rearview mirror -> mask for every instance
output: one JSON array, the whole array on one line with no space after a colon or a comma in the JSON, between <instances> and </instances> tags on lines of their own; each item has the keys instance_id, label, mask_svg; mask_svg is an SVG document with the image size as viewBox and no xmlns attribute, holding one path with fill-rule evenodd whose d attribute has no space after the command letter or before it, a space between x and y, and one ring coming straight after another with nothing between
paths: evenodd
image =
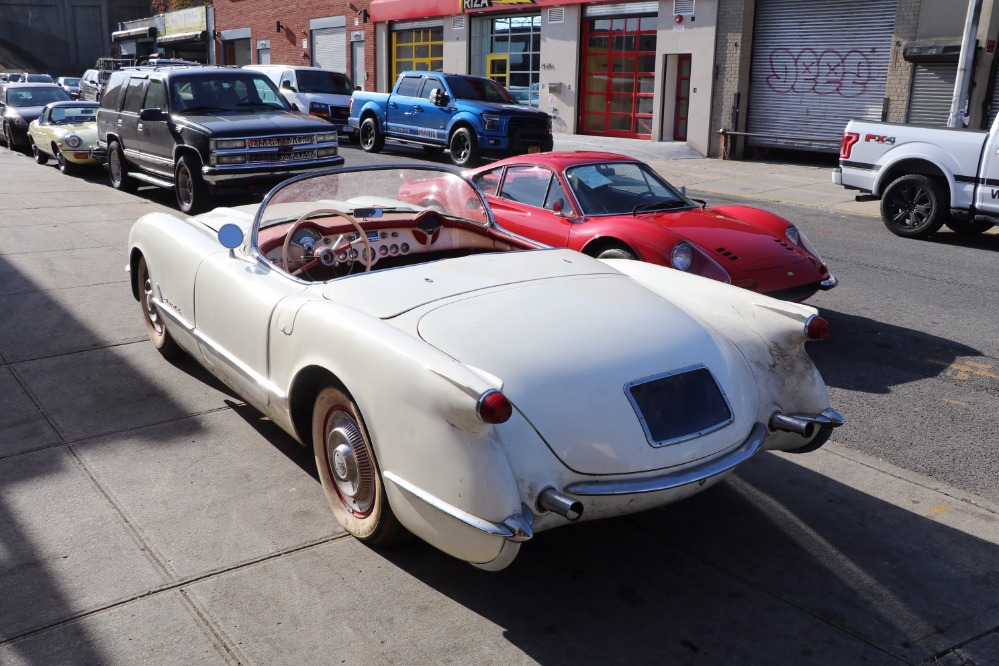
<instances>
[{"instance_id":1,"label":"rearview mirror","mask_svg":"<svg viewBox=\"0 0 999 666\"><path fill-rule=\"evenodd\" d=\"M281 82L281 88L292 92L296 92L295 88L292 84L290 80L286 79Z\"/></svg>"},{"instance_id":2,"label":"rearview mirror","mask_svg":"<svg viewBox=\"0 0 999 666\"><path fill-rule=\"evenodd\" d=\"M438 88L435 88L431 90L429 98L432 104L439 106L444 106L449 102L449 98L446 92Z\"/></svg>"}]
</instances>

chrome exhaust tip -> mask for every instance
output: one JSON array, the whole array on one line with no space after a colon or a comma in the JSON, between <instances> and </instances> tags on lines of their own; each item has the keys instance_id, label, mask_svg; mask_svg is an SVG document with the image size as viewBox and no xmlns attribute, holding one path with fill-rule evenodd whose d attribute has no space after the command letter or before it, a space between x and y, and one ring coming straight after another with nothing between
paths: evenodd
<instances>
[{"instance_id":1,"label":"chrome exhaust tip","mask_svg":"<svg viewBox=\"0 0 999 666\"><path fill-rule=\"evenodd\" d=\"M548 487L539 494L537 502L539 509L552 512L562 516L571 521L577 521L583 514L584 508L581 502L563 494L551 487Z\"/></svg>"},{"instance_id":2,"label":"chrome exhaust tip","mask_svg":"<svg viewBox=\"0 0 999 666\"><path fill-rule=\"evenodd\" d=\"M779 413L775 413L770 420L770 426L771 430L789 432L797 434L810 439L815 435L816 422L795 416L786 415Z\"/></svg>"}]
</instances>

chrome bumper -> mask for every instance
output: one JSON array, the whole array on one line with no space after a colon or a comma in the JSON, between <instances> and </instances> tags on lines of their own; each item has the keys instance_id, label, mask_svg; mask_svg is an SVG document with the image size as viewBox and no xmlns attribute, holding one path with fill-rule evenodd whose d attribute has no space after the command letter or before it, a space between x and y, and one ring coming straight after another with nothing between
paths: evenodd
<instances>
[{"instance_id":1,"label":"chrome bumper","mask_svg":"<svg viewBox=\"0 0 999 666\"><path fill-rule=\"evenodd\" d=\"M756 424L747 439L733 451L703 464L656 476L633 479L597 481L584 481L573 483L565 487L565 492L578 496L605 496L639 494L665 491L696 483L705 483L708 479L730 471L750 458L761 450L767 435L767 429L761 424Z\"/></svg>"},{"instance_id":2,"label":"chrome bumper","mask_svg":"<svg viewBox=\"0 0 999 666\"><path fill-rule=\"evenodd\" d=\"M837 167L832 170L831 175L831 180L834 185L842 186L842 169L839 167Z\"/></svg>"},{"instance_id":3,"label":"chrome bumper","mask_svg":"<svg viewBox=\"0 0 999 666\"><path fill-rule=\"evenodd\" d=\"M336 157L302 161L290 163L285 166L279 164L257 165L234 167L202 166L202 174L205 181L212 185L236 186L258 182L281 180L295 176L309 173L323 169L344 165L344 158L340 156Z\"/></svg>"}]
</instances>

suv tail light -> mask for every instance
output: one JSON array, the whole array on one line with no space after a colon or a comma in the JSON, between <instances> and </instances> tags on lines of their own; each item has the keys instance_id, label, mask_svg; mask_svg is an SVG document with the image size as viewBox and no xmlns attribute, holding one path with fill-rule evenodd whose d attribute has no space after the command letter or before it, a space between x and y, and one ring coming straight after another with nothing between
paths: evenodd
<instances>
[{"instance_id":1,"label":"suv tail light","mask_svg":"<svg viewBox=\"0 0 999 666\"><path fill-rule=\"evenodd\" d=\"M841 159L848 159L850 158L853 146L859 141L859 133L853 132L844 132L841 147L841 151L839 157Z\"/></svg>"}]
</instances>

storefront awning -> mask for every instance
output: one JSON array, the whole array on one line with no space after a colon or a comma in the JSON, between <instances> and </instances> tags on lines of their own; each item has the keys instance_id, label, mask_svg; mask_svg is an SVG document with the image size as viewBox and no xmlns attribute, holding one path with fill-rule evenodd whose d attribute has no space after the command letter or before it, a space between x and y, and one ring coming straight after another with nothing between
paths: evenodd
<instances>
[{"instance_id":1,"label":"storefront awning","mask_svg":"<svg viewBox=\"0 0 999 666\"><path fill-rule=\"evenodd\" d=\"M372 0L369 9L371 20L375 22L381 22L425 18L457 14L461 12L460 0Z\"/></svg>"},{"instance_id":2,"label":"storefront awning","mask_svg":"<svg viewBox=\"0 0 999 666\"><path fill-rule=\"evenodd\" d=\"M152 39L156 38L158 32L155 26L145 27L112 32L112 42L132 41L146 39Z\"/></svg>"},{"instance_id":3,"label":"storefront awning","mask_svg":"<svg viewBox=\"0 0 999 666\"><path fill-rule=\"evenodd\" d=\"M175 45L196 42L204 42L208 41L208 30L202 30L204 31L174 34L160 37L156 40L158 45Z\"/></svg>"}]
</instances>

